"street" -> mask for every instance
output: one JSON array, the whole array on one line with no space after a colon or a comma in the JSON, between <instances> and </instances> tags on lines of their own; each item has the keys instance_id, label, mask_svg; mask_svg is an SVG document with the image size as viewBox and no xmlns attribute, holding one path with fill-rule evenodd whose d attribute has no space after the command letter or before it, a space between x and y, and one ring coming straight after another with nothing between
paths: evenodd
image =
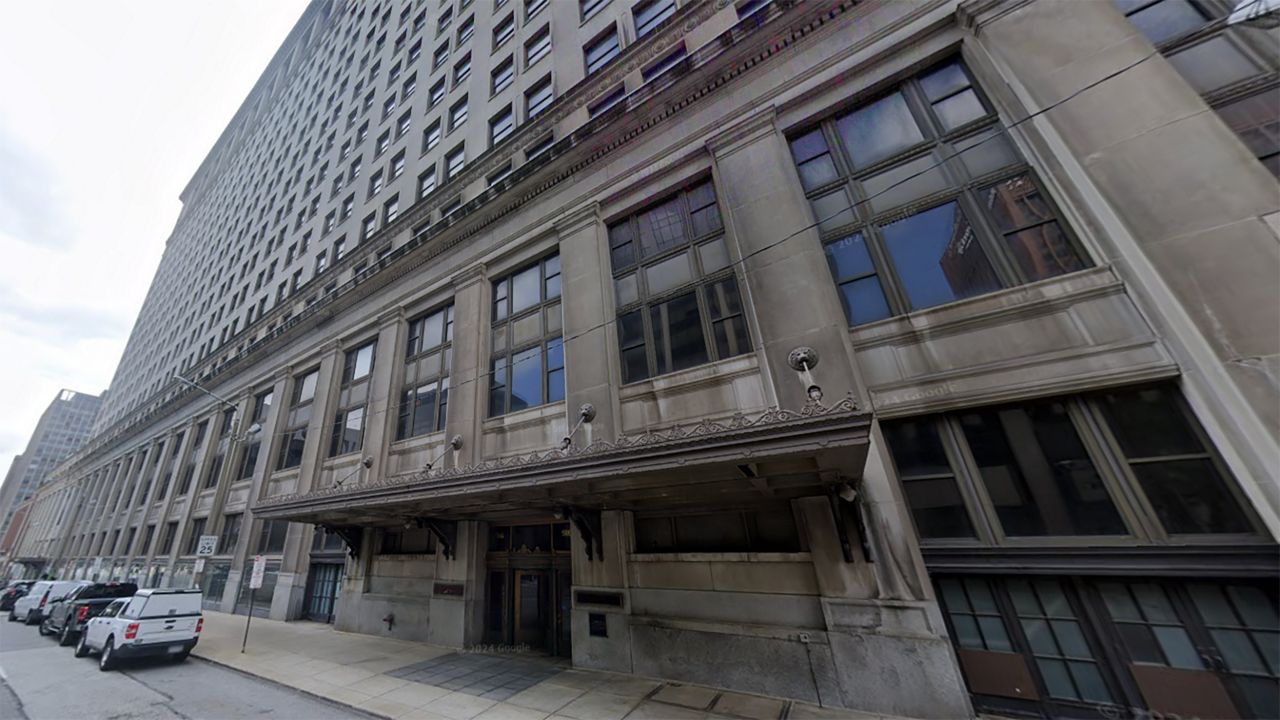
<instances>
[{"instance_id":1,"label":"street","mask_svg":"<svg viewBox=\"0 0 1280 720\"><path fill-rule=\"evenodd\" d=\"M235 672L193 657L178 665L166 660L144 660L124 662L119 671L99 672L96 655L81 659L74 658L71 647L59 647L54 637L40 637L35 626L0 621L0 719L56 720L71 718L125 720L137 718L237 718L260 717L291 718L364 718L369 716L298 692L282 686Z\"/></svg>"}]
</instances>

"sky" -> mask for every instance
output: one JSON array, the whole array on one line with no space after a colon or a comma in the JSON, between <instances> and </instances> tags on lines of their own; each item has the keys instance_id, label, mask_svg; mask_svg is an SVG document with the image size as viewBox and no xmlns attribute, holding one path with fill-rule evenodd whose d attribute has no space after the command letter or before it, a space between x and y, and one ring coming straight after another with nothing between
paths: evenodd
<instances>
[{"instance_id":1,"label":"sky","mask_svg":"<svg viewBox=\"0 0 1280 720\"><path fill-rule=\"evenodd\" d=\"M35 2L0 0L0 243L0 473L23 449L40 416L61 388L98 394L107 388L181 206L180 193L305 8L306 0L159 0Z\"/></svg>"}]
</instances>

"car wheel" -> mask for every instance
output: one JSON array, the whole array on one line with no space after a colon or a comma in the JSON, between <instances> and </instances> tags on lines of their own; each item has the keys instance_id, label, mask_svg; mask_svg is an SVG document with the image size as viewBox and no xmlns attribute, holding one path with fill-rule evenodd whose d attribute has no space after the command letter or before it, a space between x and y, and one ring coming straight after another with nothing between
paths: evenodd
<instances>
[{"instance_id":1,"label":"car wheel","mask_svg":"<svg viewBox=\"0 0 1280 720\"><path fill-rule=\"evenodd\" d=\"M14 611L10 610L8 617L8 622L17 622L17 617Z\"/></svg>"},{"instance_id":2,"label":"car wheel","mask_svg":"<svg viewBox=\"0 0 1280 720\"><path fill-rule=\"evenodd\" d=\"M79 640L74 651L74 656L78 658L82 658L88 655L90 651L87 641L86 633L82 632Z\"/></svg>"},{"instance_id":3,"label":"car wheel","mask_svg":"<svg viewBox=\"0 0 1280 720\"><path fill-rule=\"evenodd\" d=\"M50 619L45 619L39 624L38 628L38 632L40 636L46 636L52 634L49 625Z\"/></svg>"},{"instance_id":4,"label":"car wheel","mask_svg":"<svg viewBox=\"0 0 1280 720\"><path fill-rule=\"evenodd\" d=\"M28 612L25 620L25 624L29 626L32 625L37 624L38 620L38 616L36 615L34 610Z\"/></svg>"},{"instance_id":5,"label":"car wheel","mask_svg":"<svg viewBox=\"0 0 1280 720\"><path fill-rule=\"evenodd\" d=\"M64 647L72 644L73 637L71 633L71 629L69 623L64 625L59 636L59 645Z\"/></svg>"},{"instance_id":6,"label":"car wheel","mask_svg":"<svg viewBox=\"0 0 1280 720\"><path fill-rule=\"evenodd\" d=\"M112 670L115 666L114 649L114 638L108 638L102 650L99 663L99 669L104 672Z\"/></svg>"},{"instance_id":7,"label":"car wheel","mask_svg":"<svg viewBox=\"0 0 1280 720\"><path fill-rule=\"evenodd\" d=\"M174 657L174 663L180 663L186 660L190 653L190 649L184 650L178 653Z\"/></svg>"}]
</instances>

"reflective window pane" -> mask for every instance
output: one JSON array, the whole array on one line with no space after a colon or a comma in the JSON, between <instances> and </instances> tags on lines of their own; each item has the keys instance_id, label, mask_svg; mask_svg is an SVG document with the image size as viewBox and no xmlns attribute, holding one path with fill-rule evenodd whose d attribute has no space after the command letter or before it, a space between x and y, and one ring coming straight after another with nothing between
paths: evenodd
<instances>
[{"instance_id":1,"label":"reflective window pane","mask_svg":"<svg viewBox=\"0 0 1280 720\"><path fill-rule=\"evenodd\" d=\"M826 232L854 222L854 215L844 189L840 189L813 199L811 205L819 230Z\"/></svg>"},{"instance_id":2,"label":"reflective window pane","mask_svg":"<svg viewBox=\"0 0 1280 720\"><path fill-rule=\"evenodd\" d=\"M645 276L649 294L660 294L691 282L693 278L693 273L688 253L684 252L645 268Z\"/></svg>"},{"instance_id":3,"label":"reflective window pane","mask_svg":"<svg viewBox=\"0 0 1280 720\"><path fill-rule=\"evenodd\" d=\"M1229 35L1220 35L1168 56L1169 61L1196 91L1206 94L1264 71L1234 45Z\"/></svg>"},{"instance_id":4,"label":"reflective window pane","mask_svg":"<svg viewBox=\"0 0 1280 720\"><path fill-rule=\"evenodd\" d=\"M987 112L974 90L965 90L933 104L933 108L944 130L949 131L971 121L984 116Z\"/></svg>"},{"instance_id":5,"label":"reflective window pane","mask_svg":"<svg viewBox=\"0 0 1280 720\"><path fill-rule=\"evenodd\" d=\"M1128 16L1130 21L1143 35L1156 44L1190 32L1205 24L1208 20L1187 0L1161 0Z\"/></svg>"},{"instance_id":6,"label":"reflective window pane","mask_svg":"<svg viewBox=\"0 0 1280 720\"><path fill-rule=\"evenodd\" d=\"M936 422L931 419L894 420L884 423L882 427L889 448L900 476L908 477L926 475L951 475L953 471L944 451Z\"/></svg>"},{"instance_id":7,"label":"reflective window pane","mask_svg":"<svg viewBox=\"0 0 1280 720\"><path fill-rule=\"evenodd\" d=\"M1216 108L1219 115L1256 157L1275 175L1280 176L1280 100L1280 88L1271 88Z\"/></svg>"},{"instance_id":8,"label":"reflective window pane","mask_svg":"<svg viewBox=\"0 0 1280 720\"><path fill-rule=\"evenodd\" d=\"M936 70L920 77L920 85L927 99L933 102L951 95L970 86L970 82L959 62L952 62Z\"/></svg>"},{"instance_id":9,"label":"reflective window pane","mask_svg":"<svg viewBox=\"0 0 1280 720\"><path fill-rule=\"evenodd\" d=\"M984 175L1017 162L1018 158L1007 138L1000 129L987 129L955 142L955 152L970 175L976 177Z\"/></svg>"},{"instance_id":10,"label":"reflective window pane","mask_svg":"<svg viewBox=\"0 0 1280 720\"><path fill-rule=\"evenodd\" d=\"M513 276L511 283L511 291L512 313L518 313L537 304L541 301L541 270L539 266L535 265Z\"/></svg>"},{"instance_id":11,"label":"reflective window pane","mask_svg":"<svg viewBox=\"0 0 1280 720\"><path fill-rule=\"evenodd\" d=\"M936 159L930 154L912 160L893 167L863 180L863 187L873 212L879 213L904 205L945 189L950 185L940 166L936 166Z\"/></svg>"},{"instance_id":12,"label":"reflective window pane","mask_svg":"<svg viewBox=\"0 0 1280 720\"><path fill-rule=\"evenodd\" d=\"M825 245L826 257L833 276L837 281L874 272L875 269L862 234L857 233Z\"/></svg>"},{"instance_id":13,"label":"reflective window pane","mask_svg":"<svg viewBox=\"0 0 1280 720\"><path fill-rule=\"evenodd\" d=\"M638 215L640 253L642 257L648 257L678 246L686 241L678 196Z\"/></svg>"},{"instance_id":14,"label":"reflective window pane","mask_svg":"<svg viewBox=\"0 0 1280 720\"><path fill-rule=\"evenodd\" d=\"M971 227L956 203L950 202L882 227L885 244L913 309L925 308L994 291L1001 287Z\"/></svg>"},{"instance_id":15,"label":"reflective window pane","mask_svg":"<svg viewBox=\"0 0 1280 720\"><path fill-rule=\"evenodd\" d=\"M892 315L879 280L875 276L841 284L838 288L845 313L850 325L855 326L887 318Z\"/></svg>"},{"instance_id":16,"label":"reflective window pane","mask_svg":"<svg viewBox=\"0 0 1280 720\"><path fill-rule=\"evenodd\" d=\"M1137 390L1123 390L1105 393L1100 396L1110 427L1127 458L1150 458L1168 455L1195 454L1203 452L1202 446L1170 391L1162 387L1151 387Z\"/></svg>"},{"instance_id":17,"label":"reflective window pane","mask_svg":"<svg viewBox=\"0 0 1280 720\"><path fill-rule=\"evenodd\" d=\"M542 404L542 365L541 358L542 350L539 345L512 355L510 412L513 412Z\"/></svg>"},{"instance_id":18,"label":"reflective window pane","mask_svg":"<svg viewBox=\"0 0 1280 720\"><path fill-rule=\"evenodd\" d=\"M908 480L903 481L904 494L913 516L918 534L923 538L955 538L974 537L974 532L954 478L936 478Z\"/></svg>"},{"instance_id":19,"label":"reflective window pane","mask_svg":"<svg viewBox=\"0 0 1280 720\"><path fill-rule=\"evenodd\" d=\"M923 136L901 93L894 93L836 120L836 126L853 161L855 167L862 168L898 153L923 140Z\"/></svg>"}]
</instances>

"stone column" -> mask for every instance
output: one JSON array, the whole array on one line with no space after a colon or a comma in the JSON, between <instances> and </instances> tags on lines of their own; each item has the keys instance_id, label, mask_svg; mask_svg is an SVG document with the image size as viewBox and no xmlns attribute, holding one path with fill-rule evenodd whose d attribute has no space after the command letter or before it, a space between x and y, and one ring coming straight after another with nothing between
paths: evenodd
<instances>
[{"instance_id":1,"label":"stone column","mask_svg":"<svg viewBox=\"0 0 1280 720\"><path fill-rule=\"evenodd\" d=\"M486 411L488 382L487 367L487 338L490 326L490 293L484 266L480 264L456 275L454 281L454 329L449 397L446 421L446 439L461 434L464 446L456 452L447 453L440 467L472 464L480 460L481 430Z\"/></svg>"}]
</instances>

